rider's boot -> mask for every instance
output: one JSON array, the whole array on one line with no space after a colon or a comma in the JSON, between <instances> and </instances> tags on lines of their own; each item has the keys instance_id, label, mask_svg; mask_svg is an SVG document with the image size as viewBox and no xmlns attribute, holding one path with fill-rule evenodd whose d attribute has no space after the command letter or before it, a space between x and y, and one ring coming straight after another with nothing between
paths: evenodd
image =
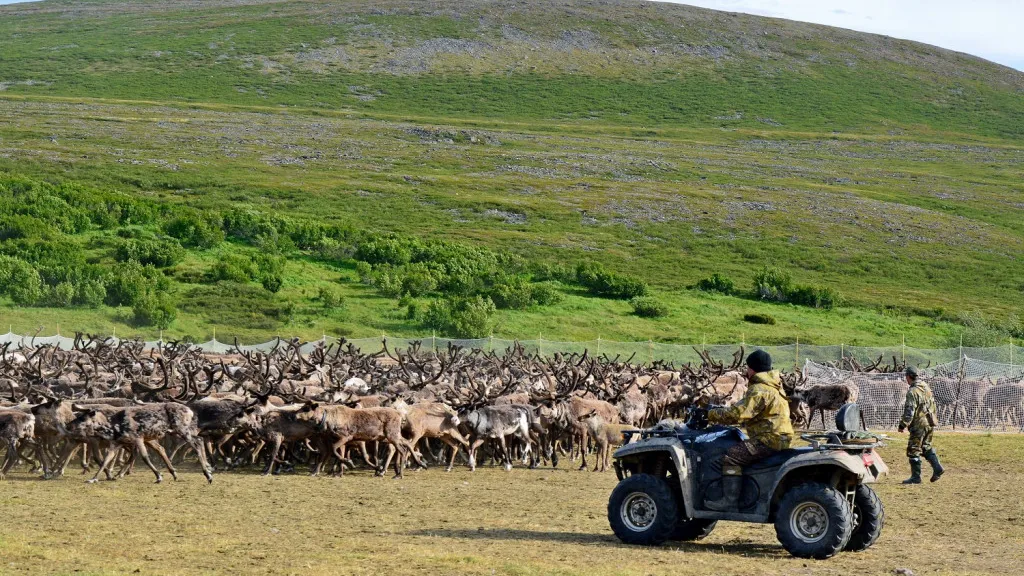
<instances>
[{"instance_id":1,"label":"rider's boot","mask_svg":"<svg viewBox=\"0 0 1024 576\"><path fill-rule=\"evenodd\" d=\"M933 469L933 474L929 481L934 482L940 479L944 472L944 468L941 464L938 456L933 448L924 454L925 457Z\"/></svg>"},{"instance_id":2,"label":"rider's boot","mask_svg":"<svg viewBox=\"0 0 1024 576\"><path fill-rule=\"evenodd\" d=\"M901 483L906 484L921 484L921 472L922 466L920 457L911 457L909 459L912 476Z\"/></svg>"},{"instance_id":3,"label":"rider's boot","mask_svg":"<svg viewBox=\"0 0 1024 576\"><path fill-rule=\"evenodd\" d=\"M742 468L737 466L724 465L722 472L722 489L723 493L721 498L714 500L705 501L705 504L708 509L716 511L736 511L741 493L743 480L742 473Z\"/></svg>"}]
</instances>

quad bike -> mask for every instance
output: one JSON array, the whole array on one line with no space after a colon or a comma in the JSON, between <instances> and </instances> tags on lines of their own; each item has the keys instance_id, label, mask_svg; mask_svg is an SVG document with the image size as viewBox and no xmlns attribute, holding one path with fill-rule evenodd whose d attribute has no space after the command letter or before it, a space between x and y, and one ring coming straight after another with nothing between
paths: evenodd
<instances>
[{"instance_id":1,"label":"quad bike","mask_svg":"<svg viewBox=\"0 0 1024 576\"><path fill-rule=\"evenodd\" d=\"M828 559L841 551L863 551L876 542L884 524L884 511L881 501L869 485L889 470L874 449L882 445L879 437L859 430L860 414L857 404L847 404L836 414L836 431L800 436L811 445L780 451L742 470L741 490L733 510L713 511L706 504L720 499L723 494L721 458L730 447L746 438L737 427L707 426L707 410L694 408L685 425L660 426L640 431L640 440L622 446L614 454L614 466L620 482L613 490L608 503L608 518L615 535L628 544L657 545L667 540L696 541L709 535L719 520L774 524L778 540L789 553L800 558Z\"/></svg>"}]
</instances>

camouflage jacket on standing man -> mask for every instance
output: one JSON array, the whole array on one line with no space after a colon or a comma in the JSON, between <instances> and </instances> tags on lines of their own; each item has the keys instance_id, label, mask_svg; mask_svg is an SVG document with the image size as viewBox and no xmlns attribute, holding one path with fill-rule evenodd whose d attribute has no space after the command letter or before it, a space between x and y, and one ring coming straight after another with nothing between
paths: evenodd
<instances>
[{"instance_id":1,"label":"camouflage jacket on standing man","mask_svg":"<svg viewBox=\"0 0 1024 576\"><path fill-rule=\"evenodd\" d=\"M936 417L936 404L931 390L927 383L918 380L911 386L906 395L906 401L900 425L908 428L912 431L933 429L932 425L929 421L929 414L933 422Z\"/></svg>"},{"instance_id":2,"label":"camouflage jacket on standing man","mask_svg":"<svg viewBox=\"0 0 1024 576\"><path fill-rule=\"evenodd\" d=\"M794 433L791 422L789 404L781 386L781 378L778 370L756 373L751 379L744 397L732 407L718 407L709 411L708 419L711 424L743 425L749 437L775 450L780 450L789 448Z\"/></svg>"}]
</instances>

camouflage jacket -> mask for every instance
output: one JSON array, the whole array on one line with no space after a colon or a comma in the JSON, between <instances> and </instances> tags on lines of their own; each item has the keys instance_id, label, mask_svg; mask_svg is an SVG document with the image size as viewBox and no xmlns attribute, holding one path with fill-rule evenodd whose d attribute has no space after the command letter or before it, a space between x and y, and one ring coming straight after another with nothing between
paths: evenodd
<instances>
[{"instance_id":1,"label":"camouflage jacket","mask_svg":"<svg viewBox=\"0 0 1024 576\"><path fill-rule=\"evenodd\" d=\"M903 415L900 421L900 426L905 426L913 430L930 430L932 427L928 420L928 413L934 418L937 412L936 405L932 392L927 383L919 380L907 391Z\"/></svg>"},{"instance_id":2,"label":"camouflage jacket","mask_svg":"<svg viewBox=\"0 0 1024 576\"><path fill-rule=\"evenodd\" d=\"M778 371L756 373L751 379L744 397L732 407L718 407L709 411L708 419L711 424L743 425L750 437L775 450L788 449L794 433L791 423L789 403L781 387L781 377Z\"/></svg>"}]
</instances>

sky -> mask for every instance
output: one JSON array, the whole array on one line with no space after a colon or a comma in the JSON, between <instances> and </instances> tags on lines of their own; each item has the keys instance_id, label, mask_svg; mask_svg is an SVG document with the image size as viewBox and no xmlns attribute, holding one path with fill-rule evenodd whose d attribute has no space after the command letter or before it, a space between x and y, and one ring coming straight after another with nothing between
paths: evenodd
<instances>
[{"instance_id":1,"label":"sky","mask_svg":"<svg viewBox=\"0 0 1024 576\"><path fill-rule=\"evenodd\" d=\"M974 55L1024 71L1024 0L668 0L678 3L714 9L816 23L918 41Z\"/></svg>"}]
</instances>

